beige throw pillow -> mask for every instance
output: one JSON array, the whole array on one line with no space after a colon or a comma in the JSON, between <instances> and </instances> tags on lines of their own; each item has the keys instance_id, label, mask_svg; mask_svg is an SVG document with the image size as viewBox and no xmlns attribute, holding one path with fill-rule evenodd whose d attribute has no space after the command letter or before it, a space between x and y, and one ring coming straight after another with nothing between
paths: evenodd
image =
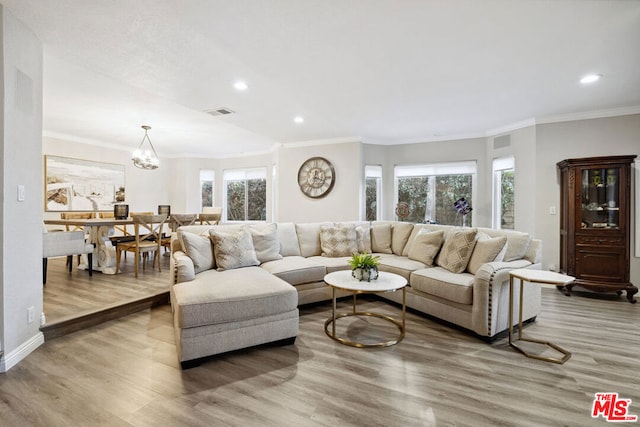
<instances>
[{"instance_id":1,"label":"beige throw pillow","mask_svg":"<svg viewBox=\"0 0 640 427\"><path fill-rule=\"evenodd\" d=\"M280 244L277 226L274 222L259 229L251 226L250 230L257 259L262 263L274 260L282 259L282 255L280 253Z\"/></svg>"},{"instance_id":2,"label":"beige throw pillow","mask_svg":"<svg viewBox=\"0 0 640 427\"><path fill-rule=\"evenodd\" d=\"M501 253L503 258L506 247L507 239L505 236L492 238L486 234L481 232L478 235L477 241L467 267L468 272L475 275L480 267L484 264L490 262L497 261Z\"/></svg>"},{"instance_id":3,"label":"beige throw pillow","mask_svg":"<svg viewBox=\"0 0 640 427\"><path fill-rule=\"evenodd\" d=\"M178 238L180 241L184 251L193 262L194 268L196 274L216 267L212 244L212 243L208 236L179 230L178 233Z\"/></svg>"},{"instance_id":4,"label":"beige throw pillow","mask_svg":"<svg viewBox=\"0 0 640 427\"><path fill-rule=\"evenodd\" d=\"M358 252L361 253L372 253L371 242L371 238L370 223L365 224L361 224L356 226L356 232Z\"/></svg>"},{"instance_id":5,"label":"beige throw pillow","mask_svg":"<svg viewBox=\"0 0 640 427\"><path fill-rule=\"evenodd\" d=\"M214 245L214 251L216 263L219 271L251 266L255 266L259 264L253 244L251 233L245 228L236 231L226 232L218 228L210 229L210 235Z\"/></svg>"},{"instance_id":6,"label":"beige throw pillow","mask_svg":"<svg viewBox=\"0 0 640 427\"><path fill-rule=\"evenodd\" d=\"M371 226L371 242L372 252L377 253L383 253L390 254L392 253L391 246L391 224L376 224Z\"/></svg>"},{"instance_id":7,"label":"beige throw pillow","mask_svg":"<svg viewBox=\"0 0 640 427\"><path fill-rule=\"evenodd\" d=\"M431 232L425 229L422 229L417 233L412 242L412 244L408 254L409 259L419 261L430 266L432 266L436 257L442 245L444 238L444 231L435 231Z\"/></svg>"},{"instance_id":8,"label":"beige throw pillow","mask_svg":"<svg viewBox=\"0 0 640 427\"><path fill-rule=\"evenodd\" d=\"M454 273L461 273L465 271L476 242L477 229L455 230L446 240L437 258L437 265L438 265Z\"/></svg>"},{"instance_id":9,"label":"beige throw pillow","mask_svg":"<svg viewBox=\"0 0 640 427\"><path fill-rule=\"evenodd\" d=\"M509 232L507 239L507 250L504 259L507 262L515 260L522 259L526 254L532 239L530 235L525 233Z\"/></svg>"},{"instance_id":10,"label":"beige throw pillow","mask_svg":"<svg viewBox=\"0 0 640 427\"><path fill-rule=\"evenodd\" d=\"M320 230L320 239L322 251L322 256L329 257L339 257L350 256L359 251L356 240L356 228L355 224L348 224L340 223L335 225L321 225Z\"/></svg>"},{"instance_id":11,"label":"beige throw pillow","mask_svg":"<svg viewBox=\"0 0 640 427\"><path fill-rule=\"evenodd\" d=\"M402 255L404 248L408 241L414 227L412 223L399 222L395 222L391 224L392 230L392 241L391 245L392 253L398 255Z\"/></svg>"}]
</instances>

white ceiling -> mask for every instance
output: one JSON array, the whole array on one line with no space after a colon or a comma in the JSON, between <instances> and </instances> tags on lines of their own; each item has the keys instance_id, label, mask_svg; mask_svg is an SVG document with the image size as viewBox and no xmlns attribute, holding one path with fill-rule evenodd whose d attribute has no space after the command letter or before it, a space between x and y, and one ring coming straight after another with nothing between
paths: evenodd
<instances>
[{"instance_id":1,"label":"white ceiling","mask_svg":"<svg viewBox=\"0 0 640 427\"><path fill-rule=\"evenodd\" d=\"M523 121L611 109L632 110L640 106L640 1L603 0L211 0L0 0L13 14L33 30L44 44L44 134L134 148L142 138L141 124L151 125L150 138L161 156L193 156L222 157L269 150L276 144L335 138L356 138L368 143L393 144L485 135L492 130ZM577 80L590 71L604 75L599 83L584 87ZM236 114L214 118L202 111L220 107L230 108ZM231 86L237 79L247 81L250 90L240 93ZM291 119L296 115L305 116L305 124L295 124Z\"/></svg>"}]
</instances>

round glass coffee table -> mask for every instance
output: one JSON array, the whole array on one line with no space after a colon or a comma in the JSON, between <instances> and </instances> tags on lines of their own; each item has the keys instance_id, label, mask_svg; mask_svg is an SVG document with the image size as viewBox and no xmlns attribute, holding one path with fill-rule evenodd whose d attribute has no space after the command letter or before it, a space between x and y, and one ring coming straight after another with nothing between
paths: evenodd
<instances>
[{"instance_id":1,"label":"round glass coffee table","mask_svg":"<svg viewBox=\"0 0 640 427\"><path fill-rule=\"evenodd\" d=\"M361 348L366 347L387 347L398 343L404 338L406 329L405 323L406 309L406 279L396 274L381 271L377 280L369 281L360 281L352 277L350 269L327 274L324 278L325 283L332 288L332 316L324 322L325 333L334 340L343 344ZM336 335L336 323L337 319L351 316L368 316L383 319L397 326L400 333L396 338L388 341L373 343L364 343L352 341ZM402 308L401 321L379 313L365 311L357 311L357 294L394 292L402 289ZM341 313L336 313L336 294L337 290L341 290L353 293L353 306L351 312Z\"/></svg>"}]
</instances>

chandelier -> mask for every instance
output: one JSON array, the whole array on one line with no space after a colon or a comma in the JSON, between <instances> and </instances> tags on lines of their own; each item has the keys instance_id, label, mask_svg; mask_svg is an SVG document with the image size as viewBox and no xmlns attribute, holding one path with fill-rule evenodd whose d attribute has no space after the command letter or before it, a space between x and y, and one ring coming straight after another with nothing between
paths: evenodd
<instances>
[{"instance_id":1,"label":"chandelier","mask_svg":"<svg viewBox=\"0 0 640 427\"><path fill-rule=\"evenodd\" d=\"M159 158L148 136L148 131L152 127L145 125L140 126L145 130L144 136L138 148L133 152L132 159L135 166L142 169L151 170L157 169L159 166ZM147 141L148 147L144 148L145 140Z\"/></svg>"}]
</instances>

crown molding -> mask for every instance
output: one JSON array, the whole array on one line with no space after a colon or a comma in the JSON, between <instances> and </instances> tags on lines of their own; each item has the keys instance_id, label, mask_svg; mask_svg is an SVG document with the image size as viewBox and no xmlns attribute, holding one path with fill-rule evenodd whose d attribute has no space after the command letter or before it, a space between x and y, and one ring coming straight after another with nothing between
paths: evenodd
<instances>
[{"instance_id":1,"label":"crown molding","mask_svg":"<svg viewBox=\"0 0 640 427\"><path fill-rule=\"evenodd\" d=\"M528 119L510 124L487 131L485 136L490 137L528 127L544 124L596 119L629 115L640 114L640 106L631 106L601 110L562 114Z\"/></svg>"},{"instance_id":2,"label":"crown molding","mask_svg":"<svg viewBox=\"0 0 640 427\"><path fill-rule=\"evenodd\" d=\"M279 145L283 148L294 148L315 146L322 145L342 144L347 143L358 143L362 142L362 138L355 136L348 137L341 137L324 139L293 142L282 143Z\"/></svg>"},{"instance_id":3,"label":"crown molding","mask_svg":"<svg viewBox=\"0 0 640 427\"><path fill-rule=\"evenodd\" d=\"M561 122L594 119L629 115L640 114L640 106L630 106L628 107L624 107L609 109L565 114L542 117L536 120L538 124L544 124Z\"/></svg>"},{"instance_id":4,"label":"crown molding","mask_svg":"<svg viewBox=\"0 0 640 427\"><path fill-rule=\"evenodd\" d=\"M507 133L524 128L537 125L535 118L531 118L500 127L489 130L485 133L485 137L491 137Z\"/></svg>"}]
</instances>

